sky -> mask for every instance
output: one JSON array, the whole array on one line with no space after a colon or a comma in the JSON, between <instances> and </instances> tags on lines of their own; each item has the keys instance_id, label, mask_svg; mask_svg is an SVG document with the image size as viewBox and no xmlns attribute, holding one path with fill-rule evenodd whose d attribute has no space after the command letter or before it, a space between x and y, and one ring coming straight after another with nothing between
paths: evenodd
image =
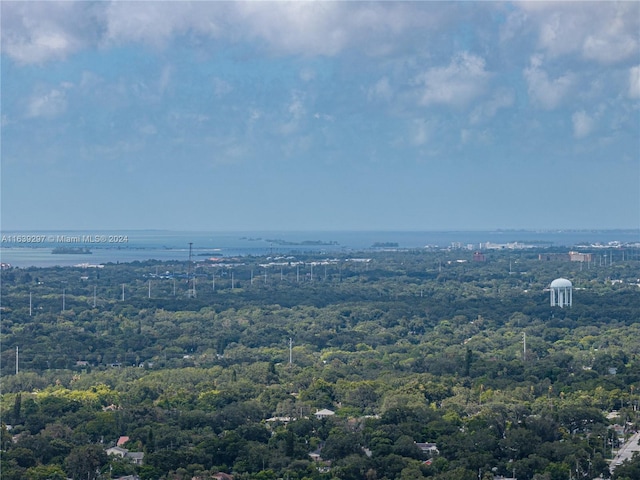
<instances>
[{"instance_id":1,"label":"sky","mask_svg":"<svg viewBox=\"0 0 640 480\"><path fill-rule=\"evenodd\" d=\"M640 2L333 2L1 1L1 224L3 231L161 229L197 231L257 231L569 229L640 228Z\"/></svg>"}]
</instances>

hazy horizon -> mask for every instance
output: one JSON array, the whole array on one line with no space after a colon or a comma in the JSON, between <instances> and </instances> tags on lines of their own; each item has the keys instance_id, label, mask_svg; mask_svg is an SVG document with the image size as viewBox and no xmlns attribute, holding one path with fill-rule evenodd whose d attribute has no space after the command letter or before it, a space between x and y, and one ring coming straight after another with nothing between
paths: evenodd
<instances>
[{"instance_id":1,"label":"hazy horizon","mask_svg":"<svg viewBox=\"0 0 640 480\"><path fill-rule=\"evenodd\" d=\"M120 232L148 232L171 233L209 233L232 234L255 233L361 233L467 233L503 233L562 233L579 232L583 233L594 232L624 232L631 233L640 232L640 228L567 228L563 229L555 228L501 228L487 229L483 228L471 229L377 229L271 229L245 229L241 230L219 229L183 229L161 228L108 228L90 229L82 228L60 229L43 229L39 228L21 229L3 227L1 231L5 233L35 233L40 232L49 233L64 232L97 233Z\"/></svg>"}]
</instances>

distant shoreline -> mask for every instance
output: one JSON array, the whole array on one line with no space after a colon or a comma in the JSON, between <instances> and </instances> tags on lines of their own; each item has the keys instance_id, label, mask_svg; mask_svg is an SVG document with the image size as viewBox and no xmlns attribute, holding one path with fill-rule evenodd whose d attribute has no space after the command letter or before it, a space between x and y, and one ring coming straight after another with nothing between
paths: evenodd
<instances>
[{"instance_id":1,"label":"distant shoreline","mask_svg":"<svg viewBox=\"0 0 640 480\"><path fill-rule=\"evenodd\" d=\"M184 232L152 230L130 230L97 232L71 231L5 231L1 232L0 255L1 261L18 267L41 266L71 266L81 263L110 263L154 260L165 261L188 260L190 245L193 255L198 257L215 252L215 256L256 256L310 254L333 254L389 248L396 250L419 249L447 249L478 250L501 248L516 249L523 247L594 250L604 248L640 248L640 230L618 229L614 230L565 230L561 231L509 230L475 231L391 231L273 232ZM52 249L63 247L81 250L53 254ZM91 254L86 254L82 249L90 249Z\"/></svg>"}]
</instances>

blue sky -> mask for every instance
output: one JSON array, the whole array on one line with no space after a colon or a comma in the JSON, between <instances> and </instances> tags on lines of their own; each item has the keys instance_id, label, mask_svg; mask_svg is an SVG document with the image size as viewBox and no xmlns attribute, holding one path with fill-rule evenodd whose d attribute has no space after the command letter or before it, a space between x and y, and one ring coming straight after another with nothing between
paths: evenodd
<instances>
[{"instance_id":1,"label":"blue sky","mask_svg":"<svg viewBox=\"0 0 640 480\"><path fill-rule=\"evenodd\" d=\"M89 229L258 230L430 230L639 228L640 224L640 2L276 2L16 2L2 1L2 130L1 209L3 230Z\"/></svg>"}]
</instances>

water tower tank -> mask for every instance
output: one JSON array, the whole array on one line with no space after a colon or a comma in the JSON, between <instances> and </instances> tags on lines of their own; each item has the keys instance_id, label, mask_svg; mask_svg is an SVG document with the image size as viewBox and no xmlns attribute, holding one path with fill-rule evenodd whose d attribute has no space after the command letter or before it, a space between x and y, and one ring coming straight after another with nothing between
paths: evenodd
<instances>
[{"instance_id":1,"label":"water tower tank","mask_svg":"<svg viewBox=\"0 0 640 480\"><path fill-rule=\"evenodd\" d=\"M551 282L549 289L550 289L550 302L551 306L558 306L562 308L566 306L572 306L572 282L564 278L558 278Z\"/></svg>"}]
</instances>

